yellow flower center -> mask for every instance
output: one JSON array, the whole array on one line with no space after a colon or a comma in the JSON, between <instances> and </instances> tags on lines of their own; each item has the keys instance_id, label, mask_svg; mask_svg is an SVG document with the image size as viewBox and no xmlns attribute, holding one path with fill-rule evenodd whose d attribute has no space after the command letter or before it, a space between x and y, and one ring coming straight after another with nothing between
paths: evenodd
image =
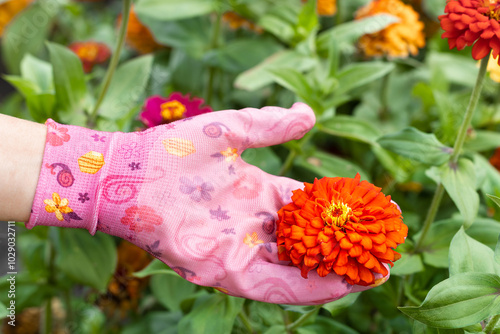
<instances>
[{"instance_id":1,"label":"yellow flower center","mask_svg":"<svg viewBox=\"0 0 500 334\"><path fill-rule=\"evenodd\" d=\"M77 54L80 58L81 59L88 61L94 61L97 57L99 50L98 46L94 45L85 45L78 49Z\"/></svg>"},{"instance_id":2,"label":"yellow flower center","mask_svg":"<svg viewBox=\"0 0 500 334\"><path fill-rule=\"evenodd\" d=\"M172 100L161 104L161 115L164 120L169 121L173 121L181 119L186 111L186 107L183 104L176 100Z\"/></svg>"},{"instance_id":3,"label":"yellow flower center","mask_svg":"<svg viewBox=\"0 0 500 334\"><path fill-rule=\"evenodd\" d=\"M484 15L490 17L490 18L495 20L500 21L500 5L497 0L485 0L482 5L486 7L490 10L488 12L484 13Z\"/></svg>"},{"instance_id":4,"label":"yellow flower center","mask_svg":"<svg viewBox=\"0 0 500 334\"><path fill-rule=\"evenodd\" d=\"M340 227L344 226L348 221L352 215L352 209L346 204L342 203L336 203L332 202L329 207L328 207L320 214L325 224L329 226L334 225Z\"/></svg>"}]
</instances>

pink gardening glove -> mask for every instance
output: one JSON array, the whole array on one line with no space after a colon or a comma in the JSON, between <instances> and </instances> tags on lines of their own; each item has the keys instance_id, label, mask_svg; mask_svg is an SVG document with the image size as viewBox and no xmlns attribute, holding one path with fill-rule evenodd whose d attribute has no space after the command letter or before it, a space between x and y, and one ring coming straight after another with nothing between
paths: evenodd
<instances>
[{"instance_id":1,"label":"pink gardening glove","mask_svg":"<svg viewBox=\"0 0 500 334\"><path fill-rule=\"evenodd\" d=\"M85 228L93 234L98 230L130 241L163 261L184 278L199 285L215 287L228 294L271 303L296 304L318 304L336 300L350 293L365 290L370 287L352 286L333 273L321 279L314 270L307 280L301 277L300 269L278 260L275 229L276 212L291 200L292 190L304 187L303 183L286 178L270 175L242 160L240 156L245 149L275 145L301 137L314 126L315 118L311 109L303 103L296 103L289 109L276 107L221 111L189 118L141 132L125 133L105 133L74 126L61 125L49 120L46 144L42 167L28 228L40 225Z\"/></svg>"}]
</instances>

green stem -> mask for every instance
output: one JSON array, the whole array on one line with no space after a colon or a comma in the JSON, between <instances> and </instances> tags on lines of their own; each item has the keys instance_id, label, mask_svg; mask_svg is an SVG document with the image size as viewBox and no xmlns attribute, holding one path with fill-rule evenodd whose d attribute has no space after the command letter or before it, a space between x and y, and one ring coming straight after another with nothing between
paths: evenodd
<instances>
[{"instance_id":1,"label":"green stem","mask_svg":"<svg viewBox=\"0 0 500 334\"><path fill-rule=\"evenodd\" d=\"M44 330L43 334L49 334L53 332L52 329L52 302L51 304L52 299L49 297L46 301L45 310L44 327L43 325Z\"/></svg>"},{"instance_id":2,"label":"green stem","mask_svg":"<svg viewBox=\"0 0 500 334\"><path fill-rule=\"evenodd\" d=\"M284 176L291 168L295 159L297 156L297 151L294 149L292 149L289 153L281 169L280 170L278 175L280 176Z\"/></svg>"},{"instance_id":3,"label":"green stem","mask_svg":"<svg viewBox=\"0 0 500 334\"><path fill-rule=\"evenodd\" d=\"M479 71L473 91L461 125L457 134L452 154L449 160L449 164L455 165L457 162L467 135L467 131L470 126L472 118L481 94L489 58L489 55L482 59ZM415 247L414 253L418 253L421 249L424 240L436 215L444 193L444 186L440 183L437 187L433 198L426 218L424 222L421 235Z\"/></svg>"},{"instance_id":4,"label":"green stem","mask_svg":"<svg viewBox=\"0 0 500 334\"><path fill-rule=\"evenodd\" d=\"M96 103L88 119L87 124L88 127L93 128L96 124L99 108L103 101L109 87L119 61L122 48L124 44L129 17L130 10L131 4L131 0L123 0L121 26L120 24L118 40L105 76L103 85L101 89Z\"/></svg>"},{"instance_id":5,"label":"green stem","mask_svg":"<svg viewBox=\"0 0 500 334\"><path fill-rule=\"evenodd\" d=\"M492 334L494 329L496 325L500 319L500 314L498 315L496 315L491 318L484 330L484 332L488 334Z\"/></svg>"},{"instance_id":6,"label":"green stem","mask_svg":"<svg viewBox=\"0 0 500 334\"><path fill-rule=\"evenodd\" d=\"M254 332L254 331L248 318L244 312L243 309L238 315L243 324L248 331L253 334Z\"/></svg>"},{"instance_id":7,"label":"green stem","mask_svg":"<svg viewBox=\"0 0 500 334\"><path fill-rule=\"evenodd\" d=\"M382 79L381 85L380 92L381 110L380 108L379 116L381 120L385 120L388 118L389 114L388 101L389 79L390 73L387 73Z\"/></svg>"},{"instance_id":8,"label":"green stem","mask_svg":"<svg viewBox=\"0 0 500 334\"><path fill-rule=\"evenodd\" d=\"M454 146L452 155L450 159L450 163L455 164L457 163L460 154L464 143L467 136L467 131L470 126L471 121L478 102L480 97L483 85L489 59L489 55L481 60L479 72L476 81L465 115L460 128L458 132L456 141Z\"/></svg>"},{"instance_id":9,"label":"green stem","mask_svg":"<svg viewBox=\"0 0 500 334\"><path fill-rule=\"evenodd\" d=\"M443 185L439 182L435 191L434 195L425 220L423 226L421 235L414 249L414 253L418 253L421 249L424 240L429 230L431 225L435 218L441 201L444 194L444 189Z\"/></svg>"},{"instance_id":10,"label":"green stem","mask_svg":"<svg viewBox=\"0 0 500 334\"><path fill-rule=\"evenodd\" d=\"M299 138L298 144L298 148L296 147L292 147L278 175L281 176L285 175L292 167L295 159L300 152L301 154L304 147L311 139L314 135L316 133L317 129L320 125L317 125L319 126L313 128L300 139Z\"/></svg>"},{"instance_id":11,"label":"green stem","mask_svg":"<svg viewBox=\"0 0 500 334\"><path fill-rule=\"evenodd\" d=\"M312 310L304 314L295 321L292 323L286 326L286 330L288 331L292 331L300 326L304 323L324 305L316 305Z\"/></svg>"},{"instance_id":12,"label":"green stem","mask_svg":"<svg viewBox=\"0 0 500 334\"><path fill-rule=\"evenodd\" d=\"M219 37L221 29L222 23L222 17L221 13L217 12L215 24L213 29L211 41L210 46L211 51L215 49L219 46ZM214 87L216 69L213 65L209 68L207 88L205 99L207 105L211 105Z\"/></svg>"}]
</instances>

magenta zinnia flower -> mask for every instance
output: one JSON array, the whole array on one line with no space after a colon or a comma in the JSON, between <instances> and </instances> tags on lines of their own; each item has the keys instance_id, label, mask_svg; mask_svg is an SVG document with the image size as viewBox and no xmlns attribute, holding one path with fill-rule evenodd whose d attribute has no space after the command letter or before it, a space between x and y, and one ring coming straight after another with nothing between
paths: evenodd
<instances>
[{"instance_id":1,"label":"magenta zinnia flower","mask_svg":"<svg viewBox=\"0 0 500 334\"><path fill-rule=\"evenodd\" d=\"M167 124L182 119L210 112L213 110L208 106L202 106L205 101L201 98L195 97L191 99L189 94L183 96L180 92L175 92L166 98L157 95L149 97L145 102L143 109L139 116L140 120L149 128L162 124Z\"/></svg>"}]
</instances>

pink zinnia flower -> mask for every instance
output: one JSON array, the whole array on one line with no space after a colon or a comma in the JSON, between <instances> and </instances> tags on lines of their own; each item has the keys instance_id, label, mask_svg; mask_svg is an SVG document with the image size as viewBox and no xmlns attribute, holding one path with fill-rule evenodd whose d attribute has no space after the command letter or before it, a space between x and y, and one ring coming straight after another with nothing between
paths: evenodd
<instances>
[{"instance_id":1,"label":"pink zinnia flower","mask_svg":"<svg viewBox=\"0 0 500 334\"><path fill-rule=\"evenodd\" d=\"M210 112L213 110L208 106L201 107L204 103L203 99L196 97L191 99L189 94L183 96L181 93L175 92L166 98L156 95L150 97L146 100L139 118L148 128L163 124L170 123L182 119Z\"/></svg>"}]
</instances>

